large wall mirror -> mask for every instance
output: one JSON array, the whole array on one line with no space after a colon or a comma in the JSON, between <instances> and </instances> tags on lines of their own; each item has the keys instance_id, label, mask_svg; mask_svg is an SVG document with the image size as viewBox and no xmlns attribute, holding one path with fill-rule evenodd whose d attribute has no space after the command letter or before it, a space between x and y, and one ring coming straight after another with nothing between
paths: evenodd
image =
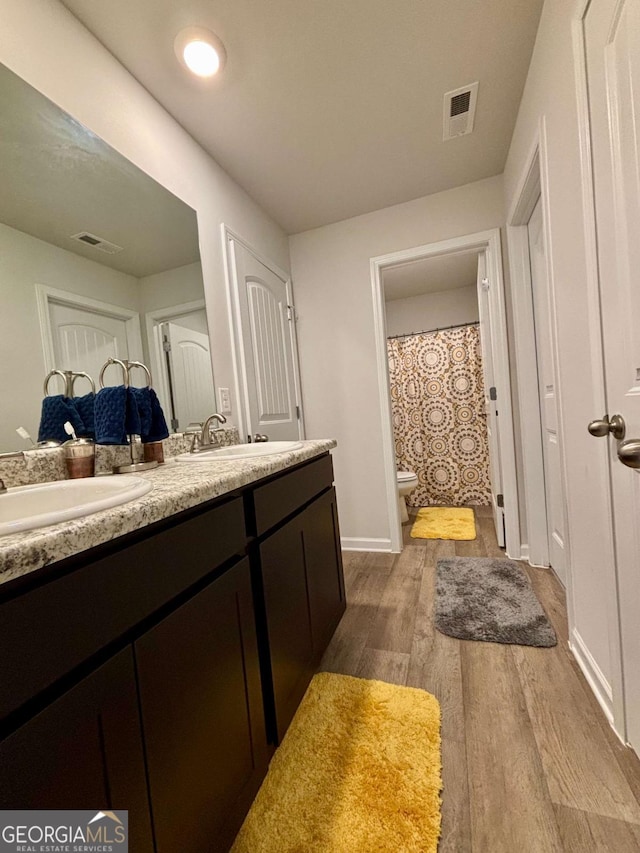
<instances>
[{"instance_id":1,"label":"large wall mirror","mask_svg":"<svg viewBox=\"0 0 640 853\"><path fill-rule=\"evenodd\" d=\"M201 421L216 408L195 212L7 68L0 67L0 452L29 447L15 432L21 425L37 438L44 379L51 369L84 371L98 384L99 370L109 356L144 362L152 371L153 383L173 432L183 430L191 421ZM105 384L120 384L123 378L115 365L105 373ZM78 396L91 390L86 379L78 379L74 390ZM48 389L51 394L64 392L62 381L54 376ZM131 384L146 384L141 370Z\"/></svg>"}]
</instances>

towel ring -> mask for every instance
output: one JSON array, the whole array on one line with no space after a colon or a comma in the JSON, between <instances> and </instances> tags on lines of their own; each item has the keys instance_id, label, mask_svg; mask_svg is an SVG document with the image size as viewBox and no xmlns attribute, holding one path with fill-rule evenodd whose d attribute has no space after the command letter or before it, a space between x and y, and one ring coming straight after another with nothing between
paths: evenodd
<instances>
[{"instance_id":1,"label":"towel ring","mask_svg":"<svg viewBox=\"0 0 640 853\"><path fill-rule=\"evenodd\" d=\"M117 364L122 368L123 374L123 383L126 389L129 385L129 371L126 363L116 358L109 357L101 369L99 376L99 381L101 389L105 387L103 379L105 371L110 365Z\"/></svg>"},{"instance_id":2,"label":"towel ring","mask_svg":"<svg viewBox=\"0 0 640 853\"><path fill-rule=\"evenodd\" d=\"M57 369L52 369L45 378L43 388L45 397L49 396L48 388L50 380L56 375L61 376L65 383L65 393L68 387L68 382L67 377L64 371Z\"/></svg>"},{"instance_id":3,"label":"towel ring","mask_svg":"<svg viewBox=\"0 0 640 853\"><path fill-rule=\"evenodd\" d=\"M151 387L152 383L152 378L151 373L148 367L144 364L140 362L136 361L129 361L128 364L129 371L132 368L138 368L143 369L145 373L147 378L147 387Z\"/></svg>"},{"instance_id":4,"label":"towel ring","mask_svg":"<svg viewBox=\"0 0 640 853\"><path fill-rule=\"evenodd\" d=\"M74 397L74 386L76 379L81 377L86 379L90 382L92 391L95 395L95 384L91 376L85 372L64 371L59 369L52 369L45 378L43 388L45 397L49 396L48 388L51 378L57 375L63 379L65 384L64 396L68 398Z\"/></svg>"},{"instance_id":5,"label":"towel ring","mask_svg":"<svg viewBox=\"0 0 640 853\"><path fill-rule=\"evenodd\" d=\"M71 387L71 396L75 397L74 389L75 381L79 378L86 378L89 382L91 386L91 391L94 395L96 391L95 384L92 378L88 373L84 372L72 372Z\"/></svg>"}]
</instances>

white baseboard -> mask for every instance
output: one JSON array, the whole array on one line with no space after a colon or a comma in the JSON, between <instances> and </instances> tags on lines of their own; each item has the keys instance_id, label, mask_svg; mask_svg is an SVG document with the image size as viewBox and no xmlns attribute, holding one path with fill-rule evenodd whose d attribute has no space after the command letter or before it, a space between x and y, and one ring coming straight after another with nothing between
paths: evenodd
<instances>
[{"instance_id":1,"label":"white baseboard","mask_svg":"<svg viewBox=\"0 0 640 853\"><path fill-rule=\"evenodd\" d=\"M342 550L351 551L389 552L391 552L391 540L380 538L367 539L363 538L341 537L341 544Z\"/></svg>"},{"instance_id":2,"label":"white baseboard","mask_svg":"<svg viewBox=\"0 0 640 853\"><path fill-rule=\"evenodd\" d=\"M528 562L529 554L529 550L528 545L524 544L519 545L519 549L516 553L512 553L507 549L505 549L505 553L506 557L512 560Z\"/></svg>"},{"instance_id":3,"label":"white baseboard","mask_svg":"<svg viewBox=\"0 0 640 853\"><path fill-rule=\"evenodd\" d=\"M612 728L614 723L612 690L610 685L576 629L574 628L571 634L569 646L580 668Z\"/></svg>"}]
</instances>

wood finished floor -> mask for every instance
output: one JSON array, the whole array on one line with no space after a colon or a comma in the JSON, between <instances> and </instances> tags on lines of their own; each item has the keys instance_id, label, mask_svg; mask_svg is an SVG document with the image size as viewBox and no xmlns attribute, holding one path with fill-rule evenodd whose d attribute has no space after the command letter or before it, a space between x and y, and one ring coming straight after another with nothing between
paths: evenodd
<instances>
[{"instance_id":1,"label":"wood finished floor","mask_svg":"<svg viewBox=\"0 0 640 853\"><path fill-rule=\"evenodd\" d=\"M432 618L436 561L445 556L505 556L497 545L489 508L476 507L477 539L471 542L411 540L408 525L404 526L405 549L401 555L357 552L344 552L348 608L323 659L320 669L424 688L438 697L442 707L443 799L440 853L546 853L550 851L632 853L640 852L640 760L615 737L568 648L564 591L552 571L524 566L560 640L555 648L545 649L454 640L435 631Z\"/></svg>"}]
</instances>

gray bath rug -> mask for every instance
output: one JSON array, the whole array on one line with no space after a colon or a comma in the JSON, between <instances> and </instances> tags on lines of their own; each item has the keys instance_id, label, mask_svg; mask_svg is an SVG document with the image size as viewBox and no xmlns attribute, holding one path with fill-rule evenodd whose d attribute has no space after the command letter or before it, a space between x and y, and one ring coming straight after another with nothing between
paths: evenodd
<instances>
[{"instance_id":1,"label":"gray bath rug","mask_svg":"<svg viewBox=\"0 0 640 853\"><path fill-rule=\"evenodd\" d=\"M525 573L514 561L504 559L453 557L439 560L437 566L435 613L435 626L441 633L461 639L545 647L556 646L557 638L535 594Z\"/></svg>"}]
</instances>

